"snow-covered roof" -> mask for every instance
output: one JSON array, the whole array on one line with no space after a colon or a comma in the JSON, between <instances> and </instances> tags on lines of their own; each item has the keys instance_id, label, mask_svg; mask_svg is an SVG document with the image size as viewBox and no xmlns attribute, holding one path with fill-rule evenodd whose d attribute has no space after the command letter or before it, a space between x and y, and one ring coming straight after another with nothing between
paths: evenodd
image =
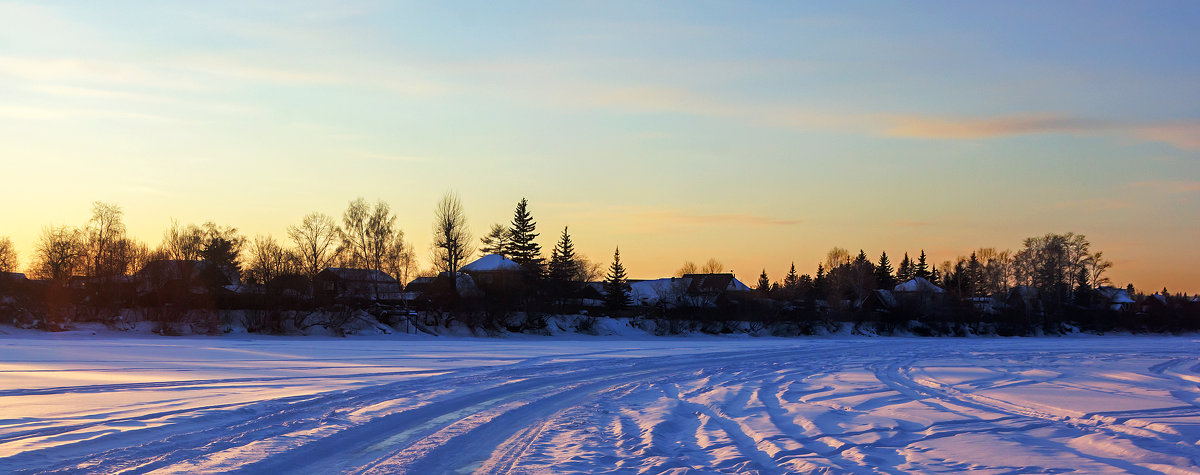
<instances>
[{"instance_id":1,"label":"snow-covered roof","mask_svg":"<svg viewBox=\"0 0 1200 475\"><path fill-rule=\"evenodd\" d=\"M716 273L712 274L685 274L683 277L691 282L689 291L693 293L700 293L713 292L718 293L726 291L750 291L750 288L738 280L730 273Z\"/></svg>"},{"instance_id":2,"label":"snow-covered roof","mask_svg":"<svg viewBox=\"0 0 1200 475\"><path fill-rule=\"evenodd\" d=\"M679 278L661 278L661 279L634 281L630 281L631 296L634 301L645 305L652 305L664 300L671 301L681 296L686 290L690 284L690 280Z\"/></svg>"},{"instance_id":3,"label":"snow-covered roof","mask_svg":"<svg viewBox=\"0 0 1200 475\"><path fill-rule=\"evenodd\" d=\"M944 290L936 285L921 277L917 277L897 285L893 289L894 292L919 292L944 293Z\"/></svg>"},{"instance_id":4,"label":"snow-covered roof","mask_svg":"<svg viewBox=\"0 0 1200 475\"><path fill-rule=\"evenodd\" d=\"M898 307L898 303L894 296L890 291L883 289L878 289L874 291L874 294L878 299L881 303L887 307L892 308Z\"/></svg>"},{"instance_id":5,"label":"snow-covered roof","mask_svg":"<svg viewBox=\"0 0 1200 475\"><path fill-rule=\"evenodd\" d=\"M489 254L461 267L460 270L464 272L485 272L508 271L520 271L524 268L519 264L498 254Z\"/></svg>"},{"instance_id":6,"label":"snow-covered roof","mask_svg":"<svg viewBox=\"0 0 1200 475\"><path fill-rule=\"evenodd\" d=\"M1098 288L1095 290L1108 300L1110 304L1131 304L1136 302L1129 296L1127 291L1123 289L1107 286Z\"/></svg>"}]
</instances>

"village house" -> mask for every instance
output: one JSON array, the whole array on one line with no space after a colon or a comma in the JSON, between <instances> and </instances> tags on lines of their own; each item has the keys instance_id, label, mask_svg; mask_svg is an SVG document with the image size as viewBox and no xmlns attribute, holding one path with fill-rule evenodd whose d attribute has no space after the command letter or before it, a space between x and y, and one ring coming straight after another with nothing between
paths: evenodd
<instances>
[{"instance_id":1,"label":"village house","mask_svg":"<svg viewBox=\"0 0 1200 475\"><path fill-rule=\"evenodd\" d=\"M336 268L330 267L317 274L313 280L314 298L319 304L325 305L336 302L349 301L363 301L396 300L401 299L399 282L391 276L381 271L372 269Z\"/></svg>"}]
</instances>

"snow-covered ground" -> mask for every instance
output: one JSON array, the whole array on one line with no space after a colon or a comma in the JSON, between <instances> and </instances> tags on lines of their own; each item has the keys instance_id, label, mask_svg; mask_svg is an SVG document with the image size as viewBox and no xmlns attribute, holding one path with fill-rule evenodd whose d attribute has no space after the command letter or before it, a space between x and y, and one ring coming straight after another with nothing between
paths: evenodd
<instances>
[{"instance_id":1,"label":"snow-covered ground","mask_svg":"<svg viewBox=\"0 0 1200 475\"><path fill-rule=\"evenodd\" d=\"M0 336L0 472L152 473L234 471L257 473L547 473L803 472L825 470L836 472L1137 472L1200 473L1200 339L1187 337L948 338L522 337L487 339L389 336L347 338L222 336L184 338L32 333Z\"/></svg>"}]
</instances>

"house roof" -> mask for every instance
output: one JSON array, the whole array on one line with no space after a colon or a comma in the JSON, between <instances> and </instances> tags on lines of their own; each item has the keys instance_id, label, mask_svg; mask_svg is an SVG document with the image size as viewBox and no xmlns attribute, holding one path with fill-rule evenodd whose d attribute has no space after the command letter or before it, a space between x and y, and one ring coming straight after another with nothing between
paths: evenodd
<instances>
[{"instance_id":1,"label":"house roof","mask_svg":"<svg viewBox=\"0 0 1200 475\"><path fill-rule=\"evenodd\" d=\"M327 277L331 276L343 281L386 283L398 283L395 279L389 275L379 270L373 269L341 268L329 267L320 273Z\"/></svg>"},{"instance_id":2,"label":"house roof","mask_svg":"<svg viewBox=\"0 0 1200 475\"><path fill-rule=\"evenodd\" d=\"M1096 291L1111 303L1116 304L1135 303L1135 301L1131 298L1126 290L1118 288L1105 286L1097 288Z\"/></svg>"},{"instance_id":3,"label":"house roof","mask_svg":"<svg viewBox=\"0 0 1200 475\"><path fill-rule=\"evenodd\" d=\"M696 294L699 293L719 293L727 291L750 291L750 288L736 279L732 273L720 273L718 274L685 274L682 279L690 279L691 283L688 289L688 293Z\"/></svg>"},{"instance_id":4,"label":"house roof","mask_svg":"<svg viewBox=\"0 0 1200 475\"><path fill-rule=\"evenodd\" d=\"M497 254L489 254L461 267L461 272L493 272L516 271L522 271L523 267L518 263Z\"/></svg>"},{"instance_id":5,"label":"house roof","mask_svg":"<svg viewBox=\"0 0 1200 475\"><path fill-rule=\"evenodd\" d=\"M164 280L194 280L205 274L220 278L213 283L222 286L232 284L235 280L217 266L208 261L196 260L156 260L145 264L137 274L141 279L150 278Z\"/></svg>"},{"instance_id":6,"label":"house roof","mask_svg":"<svg viewBox=\"0 0 1200 475\"><path fill-rule=\"evenodd\" d=\"M671 297L673 293L681 293L690 286L690 280L686 278L661 278L661 279L630 281L631 295L634 301L647 304L653 304L659 302L665 297Z\"/></svg>"},{"instance_id":7,"label":"house roof","mask_svg":"<svg viewBox=\"0 0 1200 475\"><path fill-rule=\"evenodd\" d=\"M864 301L871 297L873 295L884 307L891 308L895 308L899 306L897 301L891 291L883 289L878 289L873 291L871 295L864 299Z\"/></svg>"},{"instance_id":8,"label":"house roof","mask_svg":"<svg viewBox=\"0 0 1200 475\"><path fill-rule=\"evenodd\" d=\"M894 292L917 292L940 293L944 293L944 290L936 285L921 277L916 277L908 281L898 284L893 289Z\"/></svg>"}]
</instances>

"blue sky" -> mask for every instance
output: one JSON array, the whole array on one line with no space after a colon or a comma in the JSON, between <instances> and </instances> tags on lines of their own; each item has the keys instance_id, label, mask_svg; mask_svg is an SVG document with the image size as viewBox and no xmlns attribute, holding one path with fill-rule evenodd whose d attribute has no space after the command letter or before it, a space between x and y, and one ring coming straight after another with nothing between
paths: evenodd
<instances>
[{"instance_id":1,"label":"blue sky","mask_svg":"<svg viewBox=\"0 0 1200 475\"><path fill-rule=\"evenodd\" d=\"M460 192L477 235L493 222L507 221L517 200L528 196L548 249L561 227L569 224L583 252L604 261L618 244L634 278L668 275L684 261L717 257L748 280L764 268L778 279L791 261L808 273L833 245L897 255L927 249L938 262L983 246L1017 249L1023 237L1053 232L1081 232L1118 264L1111 274L1118 283L1196 291L1200 208L1200 5L1190 2L887 2L849 4L713 2L468 3L316 2L0 2L0 161L12 172L0 198L17 205L0 218L0 232L27 250L44 224L82 224L95 199L123 205L131 231L154 244L173 217L183 222L216 221L276 237L311 210L337 215L357 196L391 202L414 245L428 249L433 205L447 189Z\"/></svg>"}]
</instances>

